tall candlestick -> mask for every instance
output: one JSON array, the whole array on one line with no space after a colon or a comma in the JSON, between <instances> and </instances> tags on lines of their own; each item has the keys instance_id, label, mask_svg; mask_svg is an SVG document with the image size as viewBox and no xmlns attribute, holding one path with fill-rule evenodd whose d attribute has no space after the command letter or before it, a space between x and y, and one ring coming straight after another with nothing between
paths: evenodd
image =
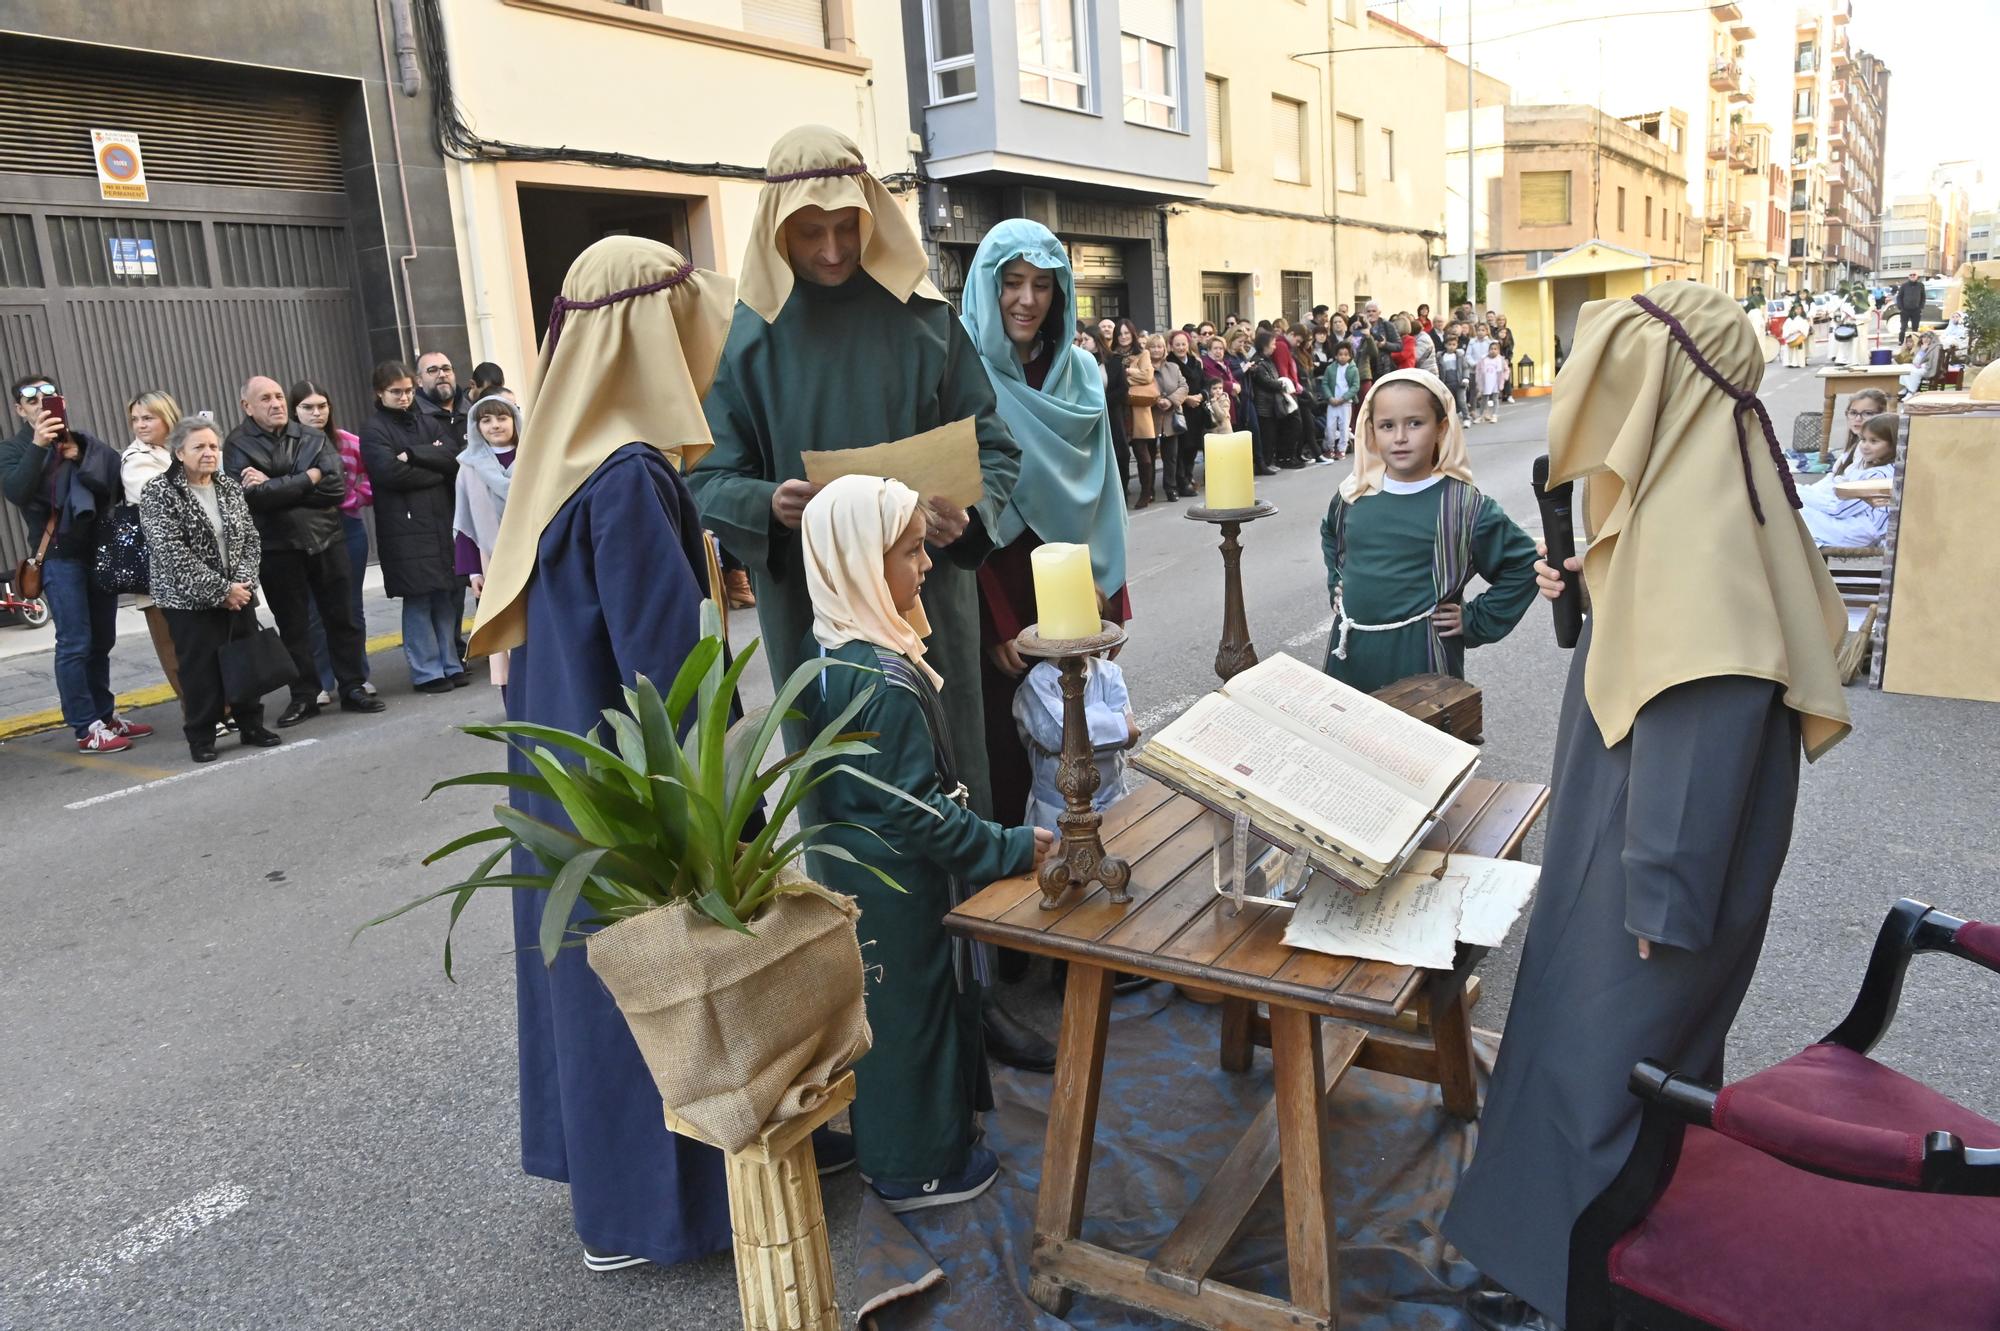
<instances>
[{"instance_id":1,"label":"tall candlestick","mask_svg":"<svg viewBox=\"0 0 2000 1331\"><path fill-rule=\"evenodd\" d=\"M1248 431L1208 436L1205 447L1206 475L1204 501L1206 507L1217 510L1244 509L1255 505L1252 442Z\"/></svg>"},{"instance_id":2,"label":"tall candlestick","mask_svg":"<svg viewBox=\"0 0 2000 1331\"><path fill-rule=\"evenodd\" d=\"M1100 631L1097 594L1088 546L1079 544L1050 543L1033 550L1031 564L1036 596L1038 634L1044 640L1078 639L1092 637Z\"/></svg>"}]
</instances>

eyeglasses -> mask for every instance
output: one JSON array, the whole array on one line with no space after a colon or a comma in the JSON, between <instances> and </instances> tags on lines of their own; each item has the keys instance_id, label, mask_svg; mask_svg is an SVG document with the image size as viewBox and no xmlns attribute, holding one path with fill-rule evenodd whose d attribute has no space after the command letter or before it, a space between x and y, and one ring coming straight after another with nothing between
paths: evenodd
<instances>
[{"instance_id":1,"label":"eyeglasses","mask_svg":"<svg viewBox=\"0 0 2000 1331\"><path fill-rule=\"evenodd\" d=\"M401 387L392 387L382 390L384 397L414 397L415 389L411 386L403 386Z\"/></svg>"},{"instance_id":2,"label":"eyeglasses","mask_svg":"<svg viewBox=\"0 0 2000 1331\"><path fill-rule=\"evenodd\" d=\"M19 398L24 403L32 402L38 398L52 397L58 395L58 390L53 384L41 383L22 388L19 392Z\"/></svg>"},{"instance_id":3,"label":"eyeglasses","mask_svg":"<svg viewBox=\"0 0 2000 1331\"><path fill-rule=\"evenodd\" d=\"M453 367L449 362L434 364L421 370L423 374L431 376L452 372Z\"/></svg>"},{"instance_id":4,"label":"eyeglasses","mask_svg":"<svg viewBox=\"0 0 2000 1331\"><path fill-rule=\"evenodd\" d=\"M1848 419L1858 419L1865 420L1876 414L1865 408L1848 408L1845 414Z\"/></svg>"}]
</instances>

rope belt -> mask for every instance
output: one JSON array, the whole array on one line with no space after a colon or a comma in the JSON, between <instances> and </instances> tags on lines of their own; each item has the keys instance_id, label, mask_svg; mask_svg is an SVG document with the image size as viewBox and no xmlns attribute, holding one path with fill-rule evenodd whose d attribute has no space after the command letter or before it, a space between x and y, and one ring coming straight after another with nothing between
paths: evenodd
<instances>
[{"instance_id":1,"label":"rope belt","mask_svg":"<svg viewBox=\"0 0 2000 1331\"><path fill-rule=\"evenodd\" d=\"M1332 654L1335 659L1346 660L1348 638L1350 631L1367 633L1384 632L1403 628L1425 620L1437 610L1437 604L1404 619L1391 623L1370 625L1352 621L1345 612L1343 590L1336 589L1333 606L1335 614L1335 639Z\"/></svg>"}]
</instances>

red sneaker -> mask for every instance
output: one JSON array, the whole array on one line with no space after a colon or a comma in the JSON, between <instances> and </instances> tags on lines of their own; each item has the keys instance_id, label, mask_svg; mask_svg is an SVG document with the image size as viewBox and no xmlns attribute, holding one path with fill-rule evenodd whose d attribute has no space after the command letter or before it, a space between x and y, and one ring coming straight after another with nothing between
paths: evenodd
<instances>
[{"instance_id":1,"label":"red sneaker","mask_svg":"<svg viewBox=\"0 0 2000 1331\"><path fill-rule=\"evenodd\" d=\"M77 741L78 751L86 753L106 753L122 751L131 748L131 742L103 723L103 721L93 722L86 734Z\"/></svg>"},{"instance_id":2,"label":"red sneaker","mask_svg":"<svg viewBox=\"0 0 2000 1331\"><path fill-rule=\"evenodd\" d=\"M142 722L132 721L114 713L107 727L114 734L127 740L151 736L155 733L154 728Z\"/></svg>"}]
</instances>

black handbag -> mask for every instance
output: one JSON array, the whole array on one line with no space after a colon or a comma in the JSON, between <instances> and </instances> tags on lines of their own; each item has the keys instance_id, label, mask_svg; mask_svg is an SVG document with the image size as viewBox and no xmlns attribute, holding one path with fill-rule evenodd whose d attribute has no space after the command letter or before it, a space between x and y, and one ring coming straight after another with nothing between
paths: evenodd
<instances>
[{"instance_id":1,"label":"black handbag","mask_svg":"<svg viewBox=\"0 0 2000 1331\"><path fill-rule=\"evenodd\" d=\"M112 508L106 521L101 525L92 578L100 590L116 594L142 594L148 592L150 581L150 559L137 505L120 504Z\"/></svg>"},{"instance_id":2,"label":"black handbag","mask_svg":"<svg viewBox=\"0 0 2000 1331\"><path fill-rule=\"evenodd\" d=\"M248 633L238 634L238 624L258 625L254 609L230 614L229 635L217 652L224 698L232 702L248 702L260 699L272 691L290 686L297 678L296 668L276 629L259 625Z\"/></svg>"}]
</instances>

